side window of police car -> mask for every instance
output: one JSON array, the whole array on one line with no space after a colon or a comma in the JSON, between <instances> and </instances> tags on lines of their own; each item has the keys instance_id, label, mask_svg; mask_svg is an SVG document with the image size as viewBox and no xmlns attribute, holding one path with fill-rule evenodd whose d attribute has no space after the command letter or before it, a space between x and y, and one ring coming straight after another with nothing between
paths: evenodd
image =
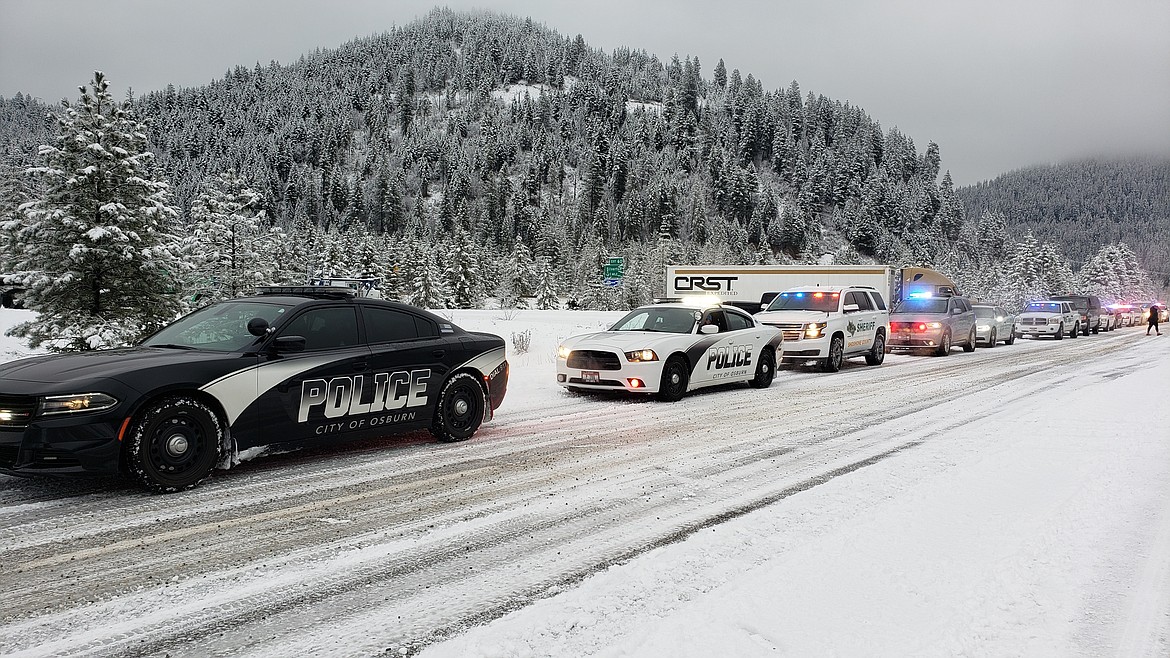
<instances>
[{"instance_id":1,"label":"side window of police car","mask_svg":"<svg viewBox=\"0 0 1170 658\"><path fill-rule=\"evenodd\" d=\"M727 324L725 319L723 310L718 309L716 310L710 310L705 313L699 325L716 325L721 333L727 330Z\"/></svg>"},{"instance_id":2,"label":"side window of police car","mask_svg":"<svg viewBox=\"0 0 1170 658\"><path fill-rule=\"evenodd\" d=\"M862 292L853 291L846 294L844 302L845 305L854 304L858 306L858 311L863 312L872 310L872 305L867 295Z\"/></svg>"},{"instance_id":3,"label":"side window of police car","mask_svg":"<svg viewBox=\"0 0 1170 658\"><path fill-rule=\"evenodd\" d=\"M869 294L872 297L875 304L874 308L879 309L877 310L885 311L887 307L886 306L883 298L879 292L875 291L870 291Z\"/></svg>"},{"instance_id":4,"label":"side window of police car","mask_svg":"<svg viewBox=\"0 0 1170 658\"><path fill-rule=\"evenodd\" d=\"M305 351L333 349L358 345L358 332L356 310L351 307L326 308L310 309L290 321L280 332L280 336L303 336L306 341Z\"/></svg>"},{"instance_id":5,"label":"side window of police car","mask_svg":"<svg viewBox=\"0 0 1170 658\"><path fill-rule=\"evenodd\" d=\"M750 328L754 325L749 318L735 311L725 310L724 313L726 320L728 330L733 331L745 330Z\"/></svg>"},{"instance_id":6,"label":"side window of police car","mask_svg":"<svg viewBox=\"0 0 1170 658\"><path fill-rule=\"evenodd\" d=\"M363 307L363 316L365 323L367 342L371 344L433 338L437 336L437 331L433 323L425 319L406 312L390 309L371 307Z\"/></svg>"}]
</instances>

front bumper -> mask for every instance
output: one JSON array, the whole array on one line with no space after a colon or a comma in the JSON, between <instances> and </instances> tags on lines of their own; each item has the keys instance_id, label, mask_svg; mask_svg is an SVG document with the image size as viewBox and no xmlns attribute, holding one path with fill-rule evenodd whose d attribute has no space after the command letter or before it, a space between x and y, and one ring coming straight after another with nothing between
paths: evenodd
<instances>
[{"instance_id":1,"label":"front bumper","mask_svg":"<svg viewBox=\"0 0 1170 658\"><path fill-rule=\"evenodd\" d=\"M1036 336L1055 335L1060 332L1060 324L1046 324L1044 325L1036 325L1018 326L1016 333L1021 336Z\"/></svg>"},{"instance_id":2,"label":"front bumper","mask_svg":"<svg viewBox=\"0 0 1170 658\"><path fill-rule=\"evenodd\" d=\"M619 369L584 369L568 368L566 359L557 358L557 382L560 386L594 390L624 391L637 394L657 393L661 383L663 361L656 361L631 363L620 358L621 363Z\"/></svg>"},{"instance_id":3,"label":"front bumper","mask_svg":"<svg viewBox=\"0 0 1170 658\"><path fill-rule=\"evenodd\" d=\"M890 334L887 346L891 351L933 348L940 347L944 330L940 329L915 332L897 331Z\"/></svg>"},{"instance_id":4,"label":"front bumper","mask_svg":"<svg viewBox=\"0 0 1170 658\"><path fill-rule=\"evenodd\" d=\"M808 360L824 358L828 356L830 341L828 335L820 338L802 338L795 340L785 340L781 345L781 363L796 363Z\"/></svg>"},{"instance_id":5,"label":"front bumper","mask_svg":"<svg viewBox=\"0 0 1170 658\"><path fill-rule=\"evenodd\" d=\"M108 413L97 416L35 420L24 428L0 428L0 472L18 475L49 474L75 474L114 475L119 473L122 443L117 439L123 418Z\"/></svg>"}]
</instances>

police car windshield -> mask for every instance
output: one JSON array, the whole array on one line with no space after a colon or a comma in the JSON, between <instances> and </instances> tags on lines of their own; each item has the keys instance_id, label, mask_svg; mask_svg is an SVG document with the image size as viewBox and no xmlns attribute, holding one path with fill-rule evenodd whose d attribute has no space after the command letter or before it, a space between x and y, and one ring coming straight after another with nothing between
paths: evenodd
<instances>
[{"instance_id":1,"label":"police car windshield","mask_svg":"<svg viewBox=\"0 0 1170 658\"><path fill-rule=\"evenodd\" d=\"M901 300L898 302L892 312L905 314L914 313L939 314L946 313L947 309L947 299L943 298L911 298Z\"/></svg>"},{"instance_id":2,"label":"police car windshield","mask_svg":"<svg viewBox=\"0 0 1170 658\"><path fill-rule=\"evenodd\" d=\"M995 309L991 307L985 307L976 306L974 309L976 317L985 319L995 317Z\"/></svg>"},{"instance_id":3,"label":"police car windshield","mask_svg":"<svg viewBox=\"0 0 1170 658\"><path fill-rule=\"evenodd\" d=\"M1025 310L1027 312L1060 313L1061 311L1061 303L1039 302L1033 302L1028 304Z\"/></svg>"},{"instance_id":4,"label":"police car windshield","mask_svg":"<svg viewBox=\"0 0 1170 658\"><path fill-rule=\"evenodd\" d=\"M840 298L840 293L790 291L781 293L774 298L765 310L770 311L797 310L809 310L830 313L836 312Z\"/></svg>"},{"instance_id":5,"label":"police car windshield","mask_svg":"<svg viewBox=\"0 0 1170 658\"><path fill-rule=\"evenodd\" d=\"M248 301L236 302L226 302L206 307L184 317L145 340L141 345L148 346L190 348L223 352L237 351L250 345L258 339L247 330L248 322L254 318L261 318L274 325L290 308L286 305Z\"/></svg>"},{"instance_id":6,"label":"police car windshield","mask_svg":"<svg viewBox=\"0 0 1170 658\"><path fill-rule=\"evenodd\" d=\"M692 333L696 320L697 311L691 308L665 307L659 307L636 309L622 318L612 327L611 331L646 331L687 334Z\"/></svg>"}]
</instances>

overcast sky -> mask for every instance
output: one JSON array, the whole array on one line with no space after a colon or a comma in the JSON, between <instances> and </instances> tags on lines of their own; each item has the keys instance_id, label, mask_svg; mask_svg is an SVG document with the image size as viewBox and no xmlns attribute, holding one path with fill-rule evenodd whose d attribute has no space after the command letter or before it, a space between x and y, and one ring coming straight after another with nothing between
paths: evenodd
<instances>
[{"instance_id":1,"label":"overcast sky","mask_svg":"<svg viewBox=\"0 0 1170 658\"><path fill-rule=\"evenodd\" d=\"M729 68L756 75L767 89L782 88L795 79L802 89L860 106L886 129L896 127L913 139L920 153L934 140L957 185L972 184L1021 167L1098 154L1146 154L1170 156L1170 0L682 0L448 0L440 4L455 9L488 9L530 18L570 37L580 33L590 45L610 52L620 45L650 51L665 61L673 54L699 56L706 79L721 57ZM142 93L166 86L200 86L220 77L234 65L294 61L302 54L409 23L439 3L411 0L0 0L0 97L25 92L48 102L74 97L95 69L105 71L117 98L129 88Z\"/></svg>"}]
</instances>

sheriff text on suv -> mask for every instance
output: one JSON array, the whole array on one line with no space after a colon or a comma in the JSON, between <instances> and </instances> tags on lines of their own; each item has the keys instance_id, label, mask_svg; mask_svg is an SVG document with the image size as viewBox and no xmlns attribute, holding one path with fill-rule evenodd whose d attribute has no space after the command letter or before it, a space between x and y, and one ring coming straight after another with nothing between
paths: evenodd
<instances>
[{"instance_id":1,"label":"sheriff text on suv","mask_svg":"<svg viewBox=\"0 0 1170 658\"><path fill-rule=\"evenodd\" d=\"M760 322L783 330L782 363L802 363L816 360L825 371L835 372L841 368L843 358L864 357L870 366L883 363L887 343L889 314L881 294L872 287L850 286L811 286L794 288L780 293L755 318Z\"/></svg>"}]
</instances>

